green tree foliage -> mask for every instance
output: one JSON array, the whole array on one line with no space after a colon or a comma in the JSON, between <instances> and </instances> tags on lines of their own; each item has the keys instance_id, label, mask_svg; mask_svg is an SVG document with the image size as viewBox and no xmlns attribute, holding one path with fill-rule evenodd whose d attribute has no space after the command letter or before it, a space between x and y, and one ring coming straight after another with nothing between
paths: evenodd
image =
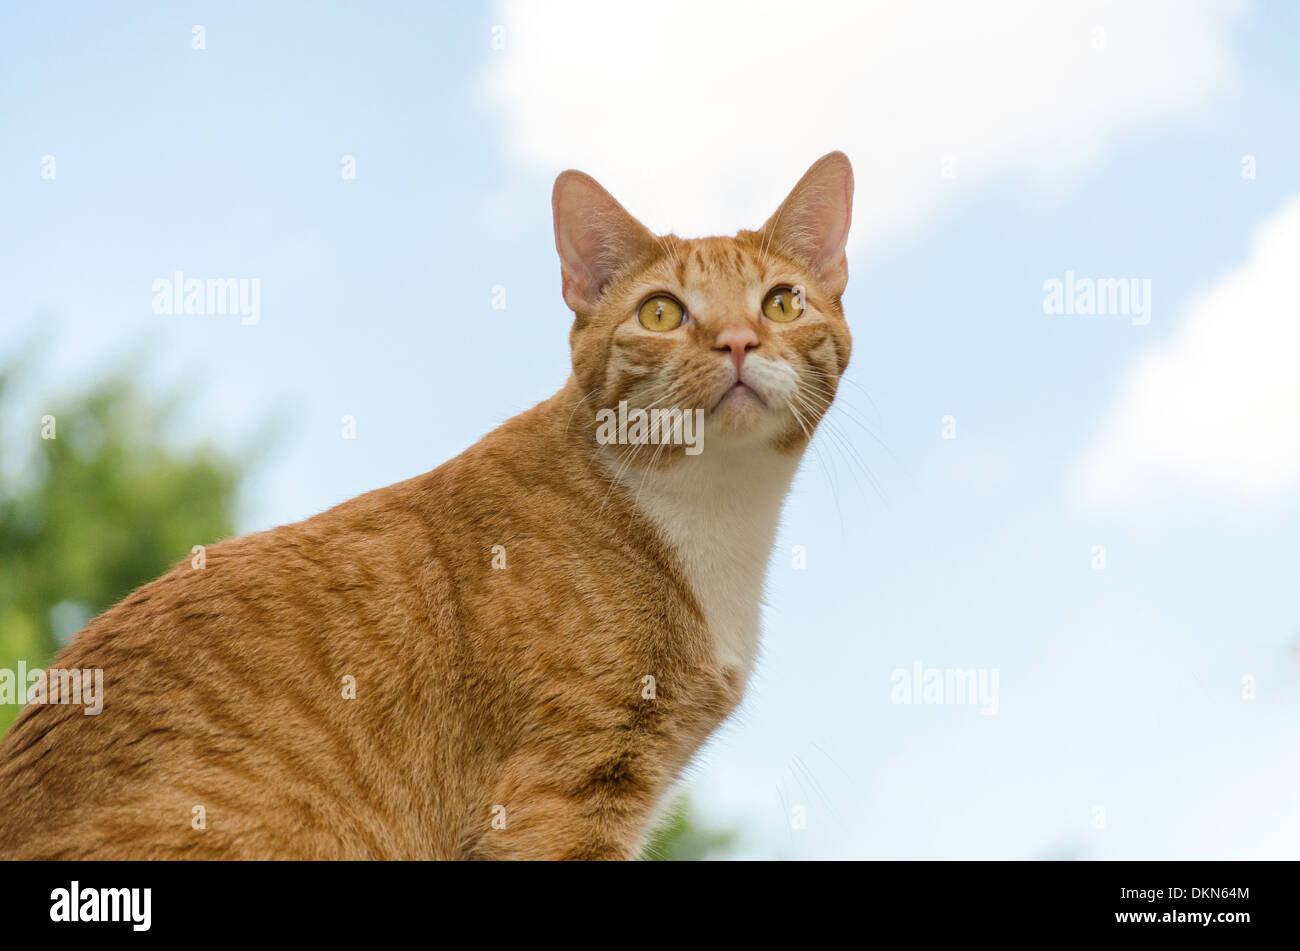
<instances>
[{"instance_id":1,"label":"green tree foliage","mask_svg":"<svg viewBox=\"0 0 1300 951\"><path fill-rule=\"evenodd\" d=\"M52 401L34 414L12 412L7 399L13 388L16 366L0 368L0 419L5 425L0 444L6 454L0 472L14 470L18 473L0 484L0 667L14 670L21 659L30 667L45 667L64 641L100 612L190 554L195 544L208 544L233 533L233 514L240 469L234 461L208 445L181 451L162 435L176 404L148 402L124 372L81 392ZM20 709L16 703L0 705L0 732L7 728Z\"/></svg>"},{"instance_id":2,"label":"green tree foliage","mask_svg":"<svg viewBox=\"0 0 1300 951\"><path fill-rule=\"evenodd\" d=\"M641 859L655 861L694 861L726 858L737 842L738 834L734 829L707 829L700 821L688 797L679 794L670 804L644 846Z\"/></svg>"}]
</instances>

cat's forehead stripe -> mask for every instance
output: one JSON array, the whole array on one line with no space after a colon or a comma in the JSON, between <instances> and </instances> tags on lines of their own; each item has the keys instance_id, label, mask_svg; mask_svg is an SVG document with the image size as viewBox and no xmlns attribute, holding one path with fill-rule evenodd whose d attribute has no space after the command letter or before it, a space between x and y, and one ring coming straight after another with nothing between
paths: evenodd
<instances>
[{"instance_id":1,"label":"cat's forehead stripe","mask_svg":"<svg viewBox=\"0 0 1300 951\"><path fill-rule=\"evenodd\" d=\"M750 245L737 239L723 238L692 239L685 242L669 236L663 240L665 253L660 257L660 263L668 265L679 284L685 285L692 280L734 277L747 280L759 280L765 277L768 269L768 262Z\"/></svg>"}]
</instances>

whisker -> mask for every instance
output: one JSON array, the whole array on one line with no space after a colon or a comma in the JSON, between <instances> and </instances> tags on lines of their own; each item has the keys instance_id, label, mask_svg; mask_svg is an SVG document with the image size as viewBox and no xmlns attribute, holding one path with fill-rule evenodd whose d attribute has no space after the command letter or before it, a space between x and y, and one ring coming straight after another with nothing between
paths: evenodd
<instances>
[{"instance_id":1,"label":"whisker","mask_svg":"<svg viewBox=\"0 0 1300 951\"><path fill-rule=\"evenodd\" d=\"M865 499L865 494L854 470L855 465L871 484L876 494L885 505L890 505L888 497L881 484L851 441L833 422L823 415L820 420L828 438L849 465L850 471L860 495ZM826 405L814 403L807 394L796 391L792 397L806 410L813 413L820 413ZM802 419L796 419L802 424Z\"/></svg>"},{"instance_id":2,"label":"whisker","mask_svg":"<svg viewBox=\"0 0 1300 951\"><path fill-rule=\"evenodd\" d=\"M838 412L861 429L887 453L893 462L902 467L906 468L903 462L874 430L864 421L855 415L850 405L841 398L833 401L829 409ZM824 396L829 395L823 384L805 380L804 385L808 388Z\"/></svg>"},{"instance_id":3,"label":"whisker","mask_svg":"<svg viewBox=\"0 0 1300 951\"><path fill-rule=\"evenodd\" d=\"M817 445L813 439L812 434L798 409L791 400L787 400L786 405L797 423L805 435L809 445L822 468L827 480L827 484L836 507L838 520L843 524L843 516L839 504L837 487L833 478ZM796 390L794 395L798 395Z\"/></svg>"},{"instance_id":4,"label":"whisker","mask_svg":"<svg viewBox=\"0 0 1300 951\"><path fill-rule=\"evenodd\" d=\"M566 422L564 431L567 435L574 416L583 403L600 391L599 387L590 392L575 404Z\"/></svg>"}]
</instances>

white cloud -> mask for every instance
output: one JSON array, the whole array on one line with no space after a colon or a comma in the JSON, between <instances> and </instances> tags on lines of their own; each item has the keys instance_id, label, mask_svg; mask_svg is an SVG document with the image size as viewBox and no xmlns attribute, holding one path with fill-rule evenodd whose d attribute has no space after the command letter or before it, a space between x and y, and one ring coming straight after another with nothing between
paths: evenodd
<instances>
[{"instance_id":1,"label":"white cloud","mask_svg":"<svg viewBox=\"0 0 1300 951\"><path fill-rule=\"evenodd\" d=\"M1247 263L1223 277L1190 304L1172 340L1149 351L1130 369L1113 410L1076 472L1073 495L1086 505L1103 508L1123 507L1175 492L1267 504L1300 487L1300 302L1300 201L1297 197L1257 229Z\"/></svg>"},{"instance_id":2,"label":"white cloud","mask_svg":"<svg viewBox=\"0 0 1300 951\"><path fill-rule=\"evenodd\" d=\"M849 152L858 177L854 243L894 236L921 223L958 191L1003 174L1021 174L1042 185L1067 181L1127 128L1194 112L1237 78L1229 42L1239 3L1041 3L1029 1L857 4L819 0L777 3L658 0L652 4L502 0L497 13L506 46L492 54L486 94L503 112L507 142L523 164L547 175L576 166L594 175L652 228L685 234L724 233L760 224L812 160L835 147ZM942 177L947 156L952 156L955 179Z\"/></svg>"}]
</instances>

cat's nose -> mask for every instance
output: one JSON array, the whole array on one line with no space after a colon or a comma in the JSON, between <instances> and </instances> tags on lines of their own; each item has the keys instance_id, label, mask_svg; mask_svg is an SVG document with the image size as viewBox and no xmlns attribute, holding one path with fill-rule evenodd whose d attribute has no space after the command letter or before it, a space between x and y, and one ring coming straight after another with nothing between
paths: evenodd
<instances>
[{"instance_id":1,"label":"cat's nose","mask_svg":"<svg viewBox=\"0 0 1300 951\"><path fill-rule=\"evenodd\" d=\"M714 349L720 351L728 351L739 375L747 352L759 346L759 341L755 332L750 326L742 324L727 327L720 331L715 339Z\"/></svg>"}]
</instances>

